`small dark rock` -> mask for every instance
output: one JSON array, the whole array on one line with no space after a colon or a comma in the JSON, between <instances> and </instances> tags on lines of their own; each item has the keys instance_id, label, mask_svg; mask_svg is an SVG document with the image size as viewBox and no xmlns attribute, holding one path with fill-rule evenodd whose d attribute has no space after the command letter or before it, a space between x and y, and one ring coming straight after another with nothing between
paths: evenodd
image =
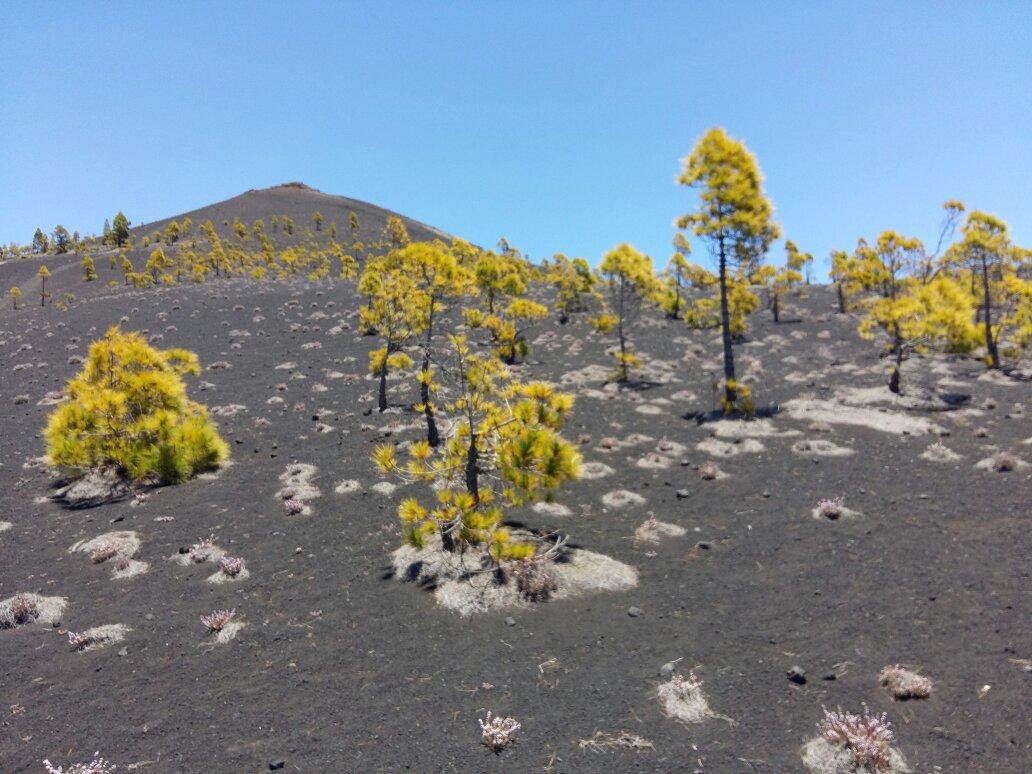
<instances>
[{"instance_id":1,"label":"small dark rock","mask_svg":"<svg viewBox=\"0 0 1032 774\"><path fill-rule=\"evenodd\" d=\"M701 550L707 550L711 548L711 543L704 541L697 542L696 547Z\"/></svg>"},{"instance_id":2,"label":"small dark rock","mask_svg":"<svg viewBox=\"0 0 1032 774\"><path fill-rule=\"evenodd\" d=\"M679 489L675 492L678 499L686 499L691 496L689 490L685 489Z\"/></svg>"},{"instance_id":3,"label":"small dark rock","mask_svg":"<svg viewBox=\"0 0 1032 774\"><path fill-rule=\"evenodd\" d=\"M821 678L826 681L833 681L837 680L837 674L833 671L825 673Z\"/></svg>"},{"instance_id":4,"label":"small dark rock","mask_svg":"<svg viewBox=\"0 0 1032 774\"><path fill-rule=\"evenodd\" d=\"M805 670L798 666L793 666L788 670L787 675L790 682L801 685L806 683L807 681Z\"/></svg>"},{"instance_id":5,"label":"small dark rock","mask_svg":"<svg viewBox=\"0 0 1032 774\"><path fill-rule=\"evenodd\" d=\"M628 609L627 613L629 616L634 618L638 617L643 613L642 609L636 606L632 606Z\"/></svg>"},{"instance_id":6,"label":"small dark rock","mask_svg":"<svg viewBox=\"0 0 1032 774\"><path fill-rule=\"evenodd\" d=\"M285 768L285 761L281 759L277 759L269 762L268 766L269 770L279 770Z\"/></svg>"}]
</instances>

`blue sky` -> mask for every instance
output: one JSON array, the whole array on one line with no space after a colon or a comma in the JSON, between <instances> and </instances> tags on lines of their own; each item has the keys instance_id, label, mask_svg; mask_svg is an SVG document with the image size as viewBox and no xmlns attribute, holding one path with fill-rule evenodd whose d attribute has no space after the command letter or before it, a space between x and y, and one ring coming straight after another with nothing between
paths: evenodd
<instances>
[{"instance_id":1,"label":"blue sky","mask_svg":"<svg viewBox=\"0 0 1032 774\"><path fill-rule=\"evenodd\" d=\"M299 179L319 189L377 203L489 246L503 235L537 259L558 251L596 261L607 248L626 240L666 264L675 217L691 208L694 196L674 183L681 159L709 126L722 125L756 152L785 234L823 262L828 251L890 227L934 242L941 201L952 197L1005 218L1019 242L1032 246L1032 3L796 3L494 2L470 3L4 3L0 8L4 42L0 49L0 241L28 242L36 225L98 232L105 217L123 208L134 222L144 222L281 182Z\"/></svg>"}]
</instances>

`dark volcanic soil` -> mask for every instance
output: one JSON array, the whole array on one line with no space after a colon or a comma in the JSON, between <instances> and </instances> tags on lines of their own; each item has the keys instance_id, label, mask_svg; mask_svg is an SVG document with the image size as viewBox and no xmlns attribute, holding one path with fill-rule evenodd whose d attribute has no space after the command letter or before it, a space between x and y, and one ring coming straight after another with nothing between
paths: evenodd
<instances>
[{"instance_id":1,"label":"dark volcanic soil","mask_svg":"<svg viewBox=\"0 0 1032 774\"><path fill-rule=\"evenodd\" d=\"M1010 417L1015 402L1032 408L1029 383L980 381L983 369L975 360L923 361L908 373L909 381L973 396L960 410L931 413L882 404L887 412L928 418L950 434L907 435L844 424L816 433L809 417L777 412L770 425L800 435L756 437L763 449L717 460L729 477L703 482L696 467L713 457L697 447L714 429L691 416L711 409L719 349L714 335L648 316L633 335L656 383L607 392L598 373L567 385L579 396L567 436L582 436L584 459L613 467L610 476L577 482L559 494L572 516L520 512L524 524L567 530L574 542L638 568L638 588L464 619L436 606L430 592L387 577L389 554L400 542L394 509L407 488L381 495L369 455L376 442L419 437L419 418L400 407L416 398L414 379L392 382L397 409L379 416L365 371L371 340L354 334L354 282L268 283L233 281L86 296L65 314L35 306L0 313L0 522L0 600L23 591L68 598L60 626L29 625L0 632L0 771L37 772L46 756L56 763L89 759L95 749L124 769L140 761L144 772L257 772L282 759L286 771L794 772L803 770L798 750L813 734L823 706L888 712L904 755L916 772L1028 771L1032 757L1029 504L1032 487L1028 469L1001 474L975 465L998 448L1032 461L1030 416ZM51 407L38 402L72 376L90 341L119 320L164 345L195 349L207 369L189 385L192 396L214 408L234 463L215 477L88 510L67 511L45 500L50 476L24 463L44 453L40 432ZM754 315L750 341L737 349L741 371L755 374L758 402L777 406L805 393L824 399L885 382L873 345L857 340L854 320L834 313L832 291L813 287L797 322L774 325L766 312ZM552 318L540 328L527 374L556 381L587 366L610 368L605 341L580 322L561 327ZM677 659L701 678L713 712L729 717L686 726L664 716L655 695L661 664ZM150 571L123 581L70 546L115 530L135 530ZM244 558L251 577L232 584L208 584L211 564L182 566L168 558L209 534L230 554ZM284 467L295 461L318 466L311 516L287 516L275 496ZM877 684L879 670L896 662L915 666L935 681L930 699L895 703ZM496 756L481 744L477 721L487 711L514 715L523 725L517 744ZM123 641L86 653L72 652L62 631L121 623L132 629ZM597 731L629 731L654 742L654 750L593 752L577 745ZM234 608L246 625L228 644L216 645L198 619L216 608ZM650 515L688 530L654 545L635 543L634 530ZM840 496L860 516L820 522L810 514L819 499ZM854 452L840 457L796 453L792 444L818 437ZM638 493L645 504L606 509L602 496L619 488ZM636 465L665 438L686 448L661 451L658 470ZM950 463L919 456L937 440L962 456ZM603 437L649 436L612 452L598 447ZM797 664L806 671L806 684L790 683L785 672ZM333 491L345 479L360 482L355 493Z\"/></svg>"}]
</instances>

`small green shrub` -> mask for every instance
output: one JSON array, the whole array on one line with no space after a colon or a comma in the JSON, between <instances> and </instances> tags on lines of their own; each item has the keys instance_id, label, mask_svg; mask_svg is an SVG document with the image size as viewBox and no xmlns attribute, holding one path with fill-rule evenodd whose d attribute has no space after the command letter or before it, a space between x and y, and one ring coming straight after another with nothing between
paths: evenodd
<instances>
[{"instance_id":1,"label":"small green shrub","mask_svg":"<svg viewBox=\"0 0 1032 774\"><path fill-rule=\"evenodd\" d=\"M160 351L148 345L141 333L121 331L117 326L91 345L82 371L68 383L68 401L60 405L50 417L45 433L50 464L77 469L93 469L116 466L134 481L153 477L166 484L180 483L197 473L215 468L228 457L228 448L202 405L188 399L182 375L200 373L196 354L180 348Z\"/></svg>"}]
</instances>

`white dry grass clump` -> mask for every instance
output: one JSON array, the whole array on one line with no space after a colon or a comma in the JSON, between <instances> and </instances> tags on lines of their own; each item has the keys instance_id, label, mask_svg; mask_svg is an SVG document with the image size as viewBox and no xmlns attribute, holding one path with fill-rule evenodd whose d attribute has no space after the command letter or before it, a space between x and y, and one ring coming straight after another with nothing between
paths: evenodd
<instances>
[{"instance_id":1,"label":"white dry grass clump","mask_svg":"<svg viewBox=\"0 0 1032 774\"><path fill-rule=\"evenodd\" d=\"M517 733L522 725L512 717L492 716L492 712L488 711L485 719L479 719L482 743L497 753L515 741Z\"/></svg>"},{"instance_id":2,"label":"white dry grass clump","mask_svg":"<svg viewBox=\"0 0 1032 774\"><path fill-rule=\"evenodd\" d=\"M728 477L728 474L724 473L714 461L707 461L698 467L700 479L710 481Z\"/></svg>"},{"instance_id":3,"label":"white dry grass clump","mask_svg":"<svg viewBox=\"0 0 1032 774\"><path fill-rule=\"evenodd\" d=\"M312 482L319 470L316 466L306 463L295 462L288 464L279 478L282 485L276 494L277 498L283 502L288 515L310 515L312 511L309 502L321 496L321 490ZM296 508L299 502L300 509Z\"/></svg>"},{"instance_id":4,"label":"white dry grass clump","mask_svg":"<svg viewBox=\"0 0 1032 774\"><path fill-rule=\"evenodd\" d=\"M178 553L171 558L182 566L189 566L195 564L201 564L209 562L219 562L227 553L215 543L213 536L199 540L185 553Z\"/></svg>"},{"instance_id":5,"label":"white dry grass clump","mask_svg":"<svg viewBox=\"0 0 1032 774\"><path fill-rule=\"evenodd\" d=\"M1007 451L999 451L977 463L976 468L998 472L1012 472L1028 468L1029 464L1012 453Z\"/></svg>"},{"instance_id":6,"label":"white dry grass clump","mask_svg":"<svg viewBox=\"0 0 1032 774\"><path fill-rule=\"evenodd\" d=\"M638 526L635 532L635 540L640 543L654 544L658 544L662 539L683 536L687 531L681 526L660 521L653 517L649 517L645 522Z\"/></svg>"},{"instance_id":7,"label":"white dry grass clump","mask_svg":"<svg viewBox=\"0 0 1032 774\"><path fill-rule=\"evenodd\" d=\"M866 709L862 715L824 709L825 717L818 724L819 736L807 743L801 752L804 765L814 774L877 774L881 772L892 774L902 774L910 771L901 755L891 746L894 741L894 734L885 714L878 716L869 714Z\"/></svg>"},{"instance_id":8,"label":"white dry grass clump","mask_svg":"<svg viewBox=\"0 0 1032 774\"><path fill-rule=\"evenodd\" d=\"M34 623L38 623L50 625L60 620L67 605L67 600L63 597L48 597L33 593L19 593L0 602L0 629L13 628L23 625Z\"/></svg>"},{"instance_id":9,"label":"white dry grass clump","mask_svg":"<svg viewBox=\"0 0 1032 774\"><path fill-rule=\"evenodd\" d=\"M108 762L108 761L100 756L99 752L95 752L93 760L83 763L71 764L67 769L63 766L55 766L47 758L43 762L47 774L112 774L116 771L117 766Z\"/></svg>"},{"instance_id":10,"label":"white dry grass clump","mask_svg":"<svg viewBox=\"0 0 1032 774\"><path fill-rule=\"evenodd\" d=\"M760 418L761 419L738 420L723 419L712 422L706 423L705 428L709 430L711 434L721 438L729 438L734 439L768 437L788 437L800 435L800 431L794 429L778 430L770 419Z\"/></svg>"},{"instance_id":11,"label":"white dry grass clump","mask_svg":"<svg viewBox=\"0 0 1032 774\"><path fill-rule=\"evenodd\" d=\"M427 539L422 549L407 544L397 548L391 555L394 578L404 582L409 581L433 588L433 596L437 604L464 616L496 610L530 607L535 601L521 590L512 572L504 573L504 583L488 562L444 550L439 534ZM557 561L547 563L547 571L555 585L547 594L549 599L560 600L594 593L624 591L637 586L638 578L635 569L610 557L582 549L566 549ZM532 537L514 529L515 540Z\"/></svg>"},{"instance_id":12,"label":"white dry grass clump","mask_svg":"<svg viewBox=\"0 0 1032 774\"><path fill-rule=\"evenodd\" d=\"M795 442L792 446L793 452L804 455L836 457L849 456L854 454L855 450L848 447L840 446L829 440L823 439L803 439Z\"/></svg>"},{"instance_id":13,"label":"white dry grass clump","mask_svg":"<svg viewBox=\"0 0 1032 774\"><path fill-rule=\"evenodd\" d=\"M638 459L635 464L638 468L658 470L669 468L673 461L668 457L656 452L650 452Z\"/></svg>"},{"instance_id":14,"label":"white dry grass clump","mask_svg":"<svg viewBox=\"0 0 1032 774\"><path fill-rule=\"evenodd\" d=\"M948 448L944 443L938 441L929 445L925 451L919 456L923 459L935 462L947 463L956 461L962 458L962 456Z\"/></svg>"},{"instance_id":15,"label":"white dry grass clump","mask_svg":"<svg viewBox=\"0 0 1032 774\"><path fill-rule=\"evenodd\" d=\"M887 666L879 673L879 684L886 688L895 699L927 698L932 690L932 681L916 672L897 665Z\"/></svg>"},{"instance_id":16,"label":"white dry grass clump","mask_svg":"<svg viewBox=\"0 0 1032 774\"><path fill-rule=\"evenodd\" d=\"M687 451L687 447L683 444L666 439L661 439L657 444L655 448L656 452L667 456L676 457L681 456Z\"/></svg>"},{"instance_id":17,"label":"white dry grass clump","mask_svg":"<svg viewBox=\"0 0 1032 774\"><path fill-rule=\"evenodd\" d=\"M691 670L686 677L679 674L674 674L669 681L660 685L657 690L657 695L661 702L663 711L667 716L690 724L698 723L716 716L710 708L702 689L702 682Z\"/></svg>"},{"instance_id":18,"label":"white dry grass clump","mask_svg":"<svg viewBox=\"0 0 1032 774\"><path fill-rule=\"evenodd\" d=\"M591 461L593 462L585 462L582 464L579 478L587 480L593 480L605 477L614 473L614 469L604 463Z\"/></svg>"},{"instance_id":19,"label":"white dry grass clump","mask_svg":"<svg viewBox=\"0 0 1032 774\"><path fill-rule=\"evenodd\" d=\"M645 403L635 407L635 412L646 415L657 416L666 413L666 409L659 405L655 405L654 403Z\"/></svg>"},{"instance_id":20,"label":"white dry grass clump","mask_svg":"<svg viewBox=\"0 0 1032 774\"><path fill-rule=\"evenodd\" d=\"M4 532L9 530L14 526L11 522L0 520L0 532Z\"/></svg>"},{"instance_id":21,"label":"white dry grass clump","mask_svg":"<svg viewBox=\"0 0 1032 774\"><path fill-rule=\"evenodd\" d=\"M741 454L762 453L766 448L761 442L751 438L742 438L732 442L728 442L712 437L699 442L695 448L716 457L732 457Z\"/></svg>"},{"instance_id":22,"label":"white dry grass clump","mask_svg":"<svg viewBox=\"0 0 1032 774\"><path fill-rule=\"evenodd\" d=\"M381 481L371 487L371 490L384 496L391 496L397 488L396 485L388 481Z\"/></svg>"},{"instance_id":23,"label":"white dry grass clump","mask_svg":"<svg viewBox=\"0 0 1032 774\"><path fill-rule=\"evenodd\" d=\"M619 508L644 505L646 501L644 497L636 493L626 490L614 490L603 495L601 499L604 506L611 508Z\"/></svg>"},{"instance_id":24,"label":"white dry grass clump","mask_svg":"<svg viewBox=\"0 0 1032 774\"><path fill-rule=\"evenodd\" d=\"M359 491L361 487L360 481L351 479L353 480L345 480L340 482L334 489L335 493L340 494L348 494Z\"/></svg>"},{"instance_id":25,"label":"white dry grass clump","mask_svg":"<svg viewBox=\"0 0 1032 774\"><path fill-rule=\"evenodd\" d=\"M533 510L537 513L544 516L559 517L568 517L572 515L572 511L568 506L558 503L541 501L533 504Z\"/></svg>"},{"instance_id":26,"label":"white dry grass clump","mask_svg":"<svg viewBox=\"0 0 1032 774\"><path fill-rule=\"evenodd\" d=\"M94 564L105 564L111 567L113 579L127 579L143 574L149 569L149 563L131 558L140 550L141 542L135 531L113 531L87 541L80 541L69 547L69 553L87 553Z\"/></svg>"},{"instance_id":27,"label":"white dry grass clump","mask_svg":"<svg viewBox=\"0 0 1032 774\"><path fill-rule=\"evenodd\" d=\"M914 417L902 413L841 404L834 401L803 397L790 400L782 406L792 418L806 422L821 421L833 424L841 424L861 426L887 433L917 435L943 433L943 428L922 417Z\"/></svg>"},{"instance_id":28,"label":"white dry grass clump","mask_svg":"<svg viewBox=\"0 0 1032 774\"><path fill-rule=\"evenodd\" d=\"M93 627L80 632L67 631L69 645L73 651L85 652L106 647L122 640L131 629L123 624L112 624Z\"/></svg>"},{"instance_id":29,"label":"white dry grass clump","mask_svg":"<svg viewBox=\"0 0 1032 774\"><path fill-rule=\"evenodd\" d=\"M581 749L586 749L596 753L600 753L616 749L622 749L640 751L655 750L654 743L638 735L625 731L614 733L598 730L591 738L579 740L578 745Z\"/></svg>"}]
</instances>

